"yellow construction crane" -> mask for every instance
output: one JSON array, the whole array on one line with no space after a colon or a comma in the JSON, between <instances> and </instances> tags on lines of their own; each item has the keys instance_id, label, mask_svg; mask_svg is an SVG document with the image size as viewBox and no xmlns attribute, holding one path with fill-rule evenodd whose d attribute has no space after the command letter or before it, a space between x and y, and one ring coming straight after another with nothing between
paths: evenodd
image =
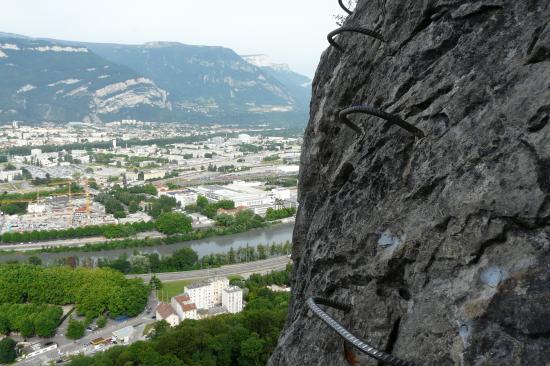
<instances>
[{"instance_id":1,"label":"yellow construction crane","mask_svg":"<svg viewBox=\"0 0 550 366\"><path fill-rule=\"evenodd\" d=\"M68 186L68 194L69 200L68 199L69 206L72 202L72 195L71 190L73 182L72 180L64 180L66 181L62 181L52 182L46 185L51 186Z\"/></svg>"},{"instance_id":2,"label":"yellow construction crane","mask_svg":"<svg viewBox=\"0 0 550 366\"><path fill-rule=\"evenodd\" d=\"M86 178L84 179L83 178L81 182L82 182L84 187L86 199L86 213L88 214L88 218L89 217L91 210L91 203L89 190L88 183L88 179Z\"/></svg>"},{"instance_id":3,"label":"yellow construction crane","mask_svg":"<svg viewBox=\"0 0 550 366\"><path fill-rule=\"evenodd\" d=\"M84 186L84 192L73 193L71 188L73 181L69 180L49 183L48 186L59 186L68 185L68 193L47 193L46 196L51 197L62 196L69 195L69 204L72 204L72 197L82 196L86 196L86 211L89 213L91 210L91 202L87 179L83 180ZM14 203L24 202L31 203L35 202L39 203L41 199L40 194L41 190L36 190L36 198L7 199L2 199L0 195L0 205Z\"/></svg>"},{"instance_id":4,"label":"yellow construction crane","mask_svg":"<svg viewBox=\"0 0 550 366\"><path fill-rule=\"evenodd\" d=\"M90 215L91 209L91 204L90 195L88 187L88 179L82 179L81 182L84 186L84 193L75 193L77 194L71 192L72 184L75 182L72 180L59 181L48 184L50 186L55 186L68 185L68 198L69 196L68 204L69 214L71 210L72 200L72 196L79 196L86 195L86 201L85 210L89 219ZM72 219L70 213L69 216L70 224L72 224Z\"/></svg>"}]
</instances>

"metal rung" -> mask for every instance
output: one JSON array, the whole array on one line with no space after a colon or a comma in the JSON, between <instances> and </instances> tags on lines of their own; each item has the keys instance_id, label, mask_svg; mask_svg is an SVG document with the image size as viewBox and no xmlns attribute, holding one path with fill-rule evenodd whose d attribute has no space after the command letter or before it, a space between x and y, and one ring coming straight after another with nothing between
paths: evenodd
<instances>
[{"instance_id":1,"label":"metal rung","mask_svg":"<svg viewBox=\"0 0 550 366\"><path fill-rule=\"evenodd\" d=\"M322 320L331 328L334 330L350 344L359 350L371 357L390 365L397 366L415 366L415 364L411 362L403 360L379 350L358 338L352 334L339 323L319 307L318 304L324 305L347 312L351 310L350 306L330 300L317 297L310 297L307 302L308 307Z\"/></svg>"},{"instance_id":2,"label":"metal rung","mask_svg":"<svg viewBox=\"0 0 550 366\"><path fill-rule=\"evenodd\" d=\"M349 15L353 14L352 13L352 11L344 5L343 0L338 0L338 2L341 8Z\"/></svg>"},{"instance_id":3,"label":"metal rung","mask_svg":"<svg viewBox=\"0 0 550 366\"><path fill-rule=\"evenodd\" d=\"M361 128L347 118L348 115L358 113L367 114L375 116L383 119L406 130L418 138L423 138L425 135L423 131L395 115L390 114L376 108L365 105L360 106L354 106L343 110L339 113L339 117L340 121L352 129L359 134L363 133L362 132Z\"/></svg>"},{"instance_id":4,"label":"metal rung","mask_svg":"<svg viewBox=\"0 0 550 366\"><path fill-rule=\"evenodd\" d=\"M329 43L336 49L342 52L345 52L344 48L337 43L334 38L336 35L346 32L351 32L360 33L377 39L383 42L386 42L381 34L377 32L363 27L355 26L344 26L333 31L328 34L327 38Z\"/></svg>"}]
</instances>

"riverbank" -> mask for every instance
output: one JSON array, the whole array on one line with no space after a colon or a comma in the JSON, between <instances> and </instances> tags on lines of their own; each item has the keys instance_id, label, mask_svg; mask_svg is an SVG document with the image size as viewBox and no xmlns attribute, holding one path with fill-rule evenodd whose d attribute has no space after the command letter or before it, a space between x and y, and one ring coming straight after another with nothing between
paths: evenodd
<instances>
[{"instance_id":1,"label":"riverbank","mask_svg":"<svg viewBox=\"0 0 550 366\"><path fill-rule=\"evenodd\" d=\"M170 245L207 238L220 237L249 232L279 225L294 223L296 218L292 217L268 223L264 226L259 228L255 227L239 233L227 232L220 228L211 228L204 230L198 230L194 231L190 234L167 237L166 235L156 232L150 232L140 233L130 238L120 239L108 239L104 237L91 237L60 240L45 242L32 242L24 244L13 244L0 246L0 256L10 255L19 252L25 252L30 255L44 253L94 252L95 251L106 251L119 249L153 247L161 245Z\"/></svg>"},{"instance_id":2,"label":"riverbank","mask_svg":"<svg viewBox=\"0 0 550 366\"><path fill-rule=\"evenodd\" d=\"M121 240L120 238L114 239L109 239L103 236L94 236L96 237L75 238L71 239L59 240L32 242L21 244L9 244L0 246L0 256L4 251L9 252L17 252L19 251L24 252L36 250L40 250L46 248L55 248L66 247L70 248L81 247L88 245L107 243ZM165 237L167 236L156 231L152 232L147 232L139 233L130 238L133 239L142 240L148 238L156 239Z\"/></svg>"},{"instance_id":3,"label":"riverbank","mask_svg":"<svg viewBox=\"0 0 550 366\"><path fill-rule=\"evenodd\" d=\"M27 261L30 256L38 257L44 264L55 264L70 257L76 258L81 264L85 263L90 265L97 264L99 259L116 259L122 256L131 257L138 248L140 253L150 254L155 253L161 256L171 255L176 251L186 247L193 249L201 257L213 254L227 253L230 249L237 250L241 247L255 247L272 243L283 243L287 241L292 241L294 223L278 223L267 227L250 230L245 232L221 236L215 236L203 238L197 240L176 242L169 244L159 243L155 245L118 248L97 249L90 245L84 247L66 248L58 252L52 250L26 251L17 251L5 252L0 255L0 264L12 261Z\"/></svg>"}]
</instances>

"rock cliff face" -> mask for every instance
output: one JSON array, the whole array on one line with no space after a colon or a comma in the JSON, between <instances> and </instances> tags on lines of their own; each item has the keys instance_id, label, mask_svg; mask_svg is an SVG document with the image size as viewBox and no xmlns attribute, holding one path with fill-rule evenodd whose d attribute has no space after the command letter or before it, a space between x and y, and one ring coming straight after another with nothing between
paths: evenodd
<instances>
[{"instance_id":1,"label":"rock cliff face","mask_svg":"<svg viewBox=\"0 0 550 366\"><path fill-rule=\"evenodd\" d=\"M353 305L350 314L328 310L353 333L385 351L422 365L550 365L550 122L550 3L546 0L459 1L455 0L362 0L344 25L362 25L382 33L387 43L356 33L344 33L336 40L347 50L346 54L330 48L324 53L313 84L313 97L301 163L300 204L294 236L293 259L295 263L292 299L286 328L270 361L270 365L347 365L341 339L307 308L306 299L314 294ZM406 131L379 118L361 114L349 117L366 131L360 135L338 122L338 112L346 107L367 104L396 115L424 131L426 137L419 140ZM361 365L378 365L377 361L361 357Z\"/></svg>"}]
</instances>

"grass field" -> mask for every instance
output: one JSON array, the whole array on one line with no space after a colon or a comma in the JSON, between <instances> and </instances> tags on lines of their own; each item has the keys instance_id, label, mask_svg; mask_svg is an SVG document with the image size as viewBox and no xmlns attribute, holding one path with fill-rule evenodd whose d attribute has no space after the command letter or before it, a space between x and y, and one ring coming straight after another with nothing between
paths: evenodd
<instances>
[{"instance_id":1,"label":"grass field","mask_svg":"<svg viewBox=\"0 0 550 366\"><path fill-rule=\"evenodd\" d=\"M186 280L180 280L182 281L167 282L163 282L162 285L163 285L161 290L157 290L157 298L161 301L165 302L169 302L171 297L184 293L184 287L192 283L194 281Z\"/></svg>"}]
</instances>

